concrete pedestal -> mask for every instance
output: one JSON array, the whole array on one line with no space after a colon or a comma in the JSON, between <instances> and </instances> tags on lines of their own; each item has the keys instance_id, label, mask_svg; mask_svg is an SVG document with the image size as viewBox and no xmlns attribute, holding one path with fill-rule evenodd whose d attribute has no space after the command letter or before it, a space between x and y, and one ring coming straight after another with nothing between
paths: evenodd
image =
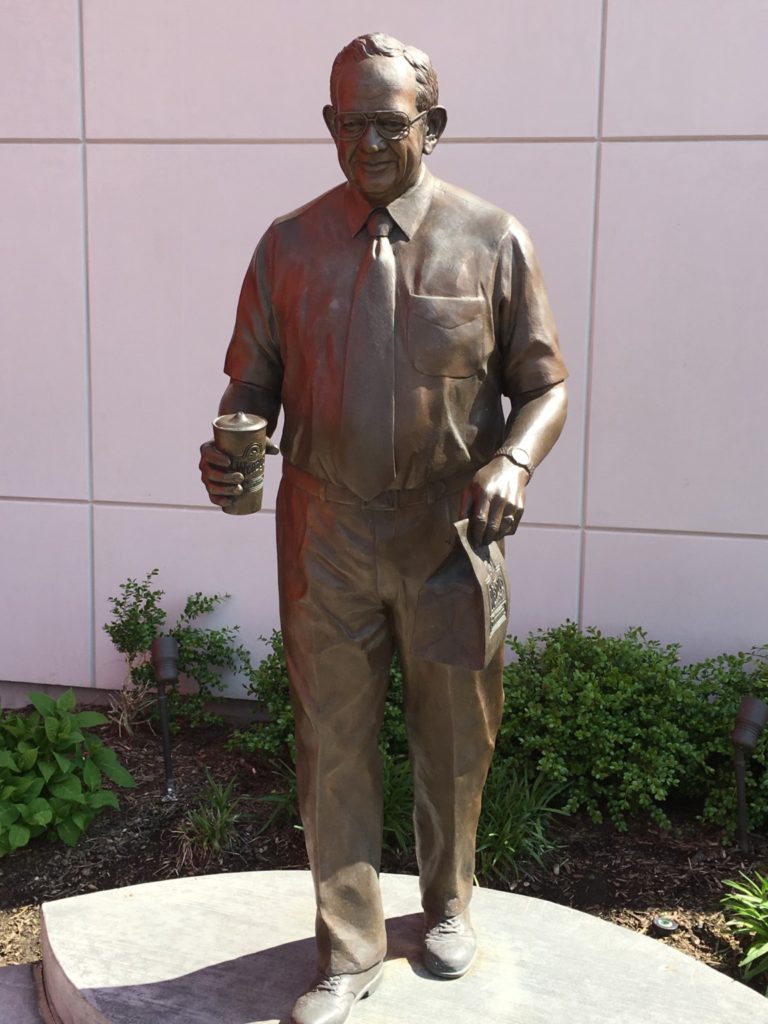
<instances>
[{"instance_id":1,"label":"concrete pedestal","mask_svg":"<svg viewBox=\"0 0 768 1024\"><path fill-rule=\"evenodd\" d=\"M49 1004L61 1024L276 1024L287 1021L293 1001L312 983L314 972L313 889L306 872L254 872L181 879L106 891L43 905L43 973ZM469 1024L663 1024L768 1024L768 1000L664 944L567 908L522 896L476 889L471 909L480 941L480 953L465 978L443 982L425 973L420 962L421 920L417 879L406 876L382 876L382 889L390 941L384 981L376 993L356 1006L351 1024Z\"/></svg>"}]
</instances>

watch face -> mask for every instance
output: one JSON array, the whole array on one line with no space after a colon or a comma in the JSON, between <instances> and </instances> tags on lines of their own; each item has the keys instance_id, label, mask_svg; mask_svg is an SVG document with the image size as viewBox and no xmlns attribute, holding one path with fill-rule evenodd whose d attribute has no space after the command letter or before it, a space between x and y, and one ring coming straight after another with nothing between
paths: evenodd
<instances>
[{"instance_id":1,"label":"watch face","mask_svg":"<svg viewBox=\"0 0 768 1024\"><path fill-rule=\"evenodd\" d=\"M531 461L529 453L524 449L516 447L509 450L509 455L514 463L529 470Z\"/></svg>"}]
</instances>

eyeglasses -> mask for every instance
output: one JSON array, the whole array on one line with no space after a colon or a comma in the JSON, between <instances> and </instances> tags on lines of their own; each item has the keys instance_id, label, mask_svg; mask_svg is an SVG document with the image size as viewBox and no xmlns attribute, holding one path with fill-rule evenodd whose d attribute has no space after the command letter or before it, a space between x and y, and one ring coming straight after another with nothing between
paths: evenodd
<instances>
[{"instance_id":1,"label":"eyeglasses","mask_svg":"<svg viewBox=\"0 0 768 1024\"><path fill-rule=\"evenodd\" d=\"M412 121L405 112L394 110L378 111L371 113L361 112L342 112L334 114L333 123L334 134L339 140L349 141L361 138L365 133L369 123L374 123L377 133L384 139L390 141L397 141L406 137L414 124L430 112L430 108L419 113Z\"/></svg>"}]
</instances>

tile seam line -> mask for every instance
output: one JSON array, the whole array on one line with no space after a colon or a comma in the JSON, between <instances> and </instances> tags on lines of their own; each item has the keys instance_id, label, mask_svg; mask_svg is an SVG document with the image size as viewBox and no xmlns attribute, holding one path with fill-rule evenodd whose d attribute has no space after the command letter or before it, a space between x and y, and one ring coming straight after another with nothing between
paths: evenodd
<instances>
[{"instance_id":1,"label":"tile seam line","mask_svg":"<svg viewBox=\"0 0 768 1024\"><path fill-rule=\"evenodd\" d=\"M696 530L687 530L672 528L588 524L524 521L521 525L521 531L532 530L547 531L558 530L577 532L617 534L628 534L636 536L686 537L708 539L768 541L768 534L748 532L739 533L735 532ZM147 503L95 499L92 503L85 499L46 498L15 496L0 496L0 504L28 503L87 507L92 504L94 508L122 508L127 509L187 511L208 514L218 513L218 509L195 505ZM274 508L263 508L257 515L263 514L274 515Z\"/></svg>"},{"instance_id":2,"label":"tile seam line","mask_svg":"<svg viewBox=\"0 0 768 1024\"><path fill-rule=\"evenodd\" d=\"M96 634L95 611L95 521L93 500L94 495L93 418L92 356L90 312L88 186L86 115L85 104L85 78L84 59L85 49L83 0L78 0L76 8L78 39L78 65L80 100L80 155L81 177L81 223L83 290L84 354L86 421L87 427L88 493L88 587L90 687L96 687Z\"/></svg>"},{"instance_id":3,"label":"tile seam line","mask_svg":"<svg viewBox=\"0 0 768 1024\"><path fill-rule=\"evenodd\" d=\"M444 145L499 144L534 144L593 143L597 141L614 144L663 143L694 143L763 142L768 141L768 133L722 134L672 135L651 134L645 135L602 135L598 141L597 136L583 135L536 136L459 136L443 138L440 143ZM277 137L235 137L231 138L197 137L149 137L117 136L92 137L88 136L84 139L76 137L1 137L0 145L55 145L80 144L84 141L90 145L204 145L208 146L241 145L265 146L278 145L332 145L332 140L315 137L287 138Z\"/></svg>"},{"instance_id":4,"label":"tile seam line","mask_svg":"<svg viewBox=\"0 0 768 1024\"><path fill-rule=\"evenodd\" d=\"M581 484L579 520L580 524L578 586L576 612L576 620L579 625L583 625L586 594L586 584L589 488L588 484L589 470L591 410L593 376L598 260L598 246L600 219L600 205L602 182L603 147L602 139L604 124L608 15L608 0L602 0L600 27L600 52L598 72L598 90L595 129L595 150L592 235L591 240L591 256L589 274L589 300L583 396L584 408L581 424Z\"/></svg>"},{"instance_id":5,"label":"tile seam line","mask_svg":"<svg viewBox=\"0 0 768 1024\"><path fill-rule=\"evenodd\" d=\"M273 137L236 137L232 138L196 137L108 137L86 137L87 143L93 145L232 145L309 145L332 146L332 140L315 137L301 137L287 138ZM563 136L491 136L465 137L459 136L441 139L441 144L503 144L536 143L550 144L565 143L588 143L596 141L594 136L574 135Z\"/></svg>"}]
</instances>

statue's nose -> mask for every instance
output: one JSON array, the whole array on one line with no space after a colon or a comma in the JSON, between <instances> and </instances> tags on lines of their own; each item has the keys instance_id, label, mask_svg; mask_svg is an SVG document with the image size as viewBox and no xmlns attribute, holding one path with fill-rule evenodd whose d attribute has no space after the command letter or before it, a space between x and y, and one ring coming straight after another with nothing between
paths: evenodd
<instances>
[{"instance_id":1,"label":"statue's nose","mask_svg":"<svg viewBox=\"0 0 768 1024\"><path fill-rule=\"evenodd\" d=\"M385 141L379 133L374 122L372 121L367 124L366 130L362 138L363 145L368 150L377 150L384 147Z\"/></svg>"}]
</instances>

